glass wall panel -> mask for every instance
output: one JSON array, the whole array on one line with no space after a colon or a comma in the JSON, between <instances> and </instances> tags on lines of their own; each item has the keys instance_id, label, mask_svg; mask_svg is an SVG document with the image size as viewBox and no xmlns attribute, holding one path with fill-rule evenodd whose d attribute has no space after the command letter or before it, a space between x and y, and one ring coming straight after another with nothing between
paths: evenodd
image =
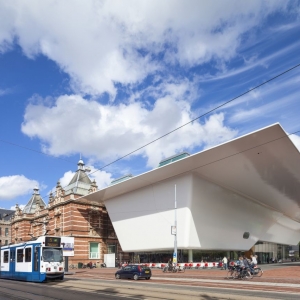
<instances>
[{"instance_id":1,"label":"glass wall panel","mask_svg":"<svg viewBox=\"0 0 300 300\"><path fill-rule=\"evenodd\" d=\"M258 254L258 263L263 263L261 264L268 263L281 262L288 259L288 257L289 251L288 253L289 246L287 245L278 244L266 242L259 241L255 244L254 251L257 256Z\"/></svg>"}]
</instances>

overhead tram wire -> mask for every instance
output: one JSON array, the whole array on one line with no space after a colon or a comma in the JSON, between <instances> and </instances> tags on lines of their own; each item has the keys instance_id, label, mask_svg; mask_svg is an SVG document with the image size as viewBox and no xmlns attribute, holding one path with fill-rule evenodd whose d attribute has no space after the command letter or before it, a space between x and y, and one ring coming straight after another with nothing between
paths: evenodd
<instances>
[{"instance_id":1,"label":"overhead tram wire","mask_svg":"<svg viewBox=\"0 0 300 300\"><path fill-rule=\"evenodd\" d=\"M199 116L184 124L172 130L144 145L109 163L98 169L88 174L93 174L123 159L140 150L157 141L186 126L203 117L222 107L223 107L239 98L268 83L276 79L293 70L299 67L300 63L290 68L279 74L264 82L233 98L223 103Z\"/></svg>"},{"instance_id":2,"label":"overhead tram wire","mask_svg":"<svg viewBox=\"0 0 300 300\"><path fill-rule=\"evenodd\" d=\"M293 133L287 134L281 137L273 139L273 140L265 142L260 144L243 150L229 155L204 164L200 166L198 166L188 171L183 172L182 174L202 168L224 160L227 159L228 159L246 152L265 145L272 143L284 138L288 138L290 136L295 134L300 133L300 130L294 132ZM155 209L151 210L129 210L132 212L140 212L151 211L155 211ZM128 211L118 211L118 213L123 213ZM170 207L170 209L173 209L175 207ZM159 181L158 182L164 181L164 179ZM150 182L148 183L152 185L152 182ZM44 200L45 195L44 197L42 197ZM147 180L142 180L145 181Z\"/></svg>"},{"instance_id":3,"label":"overhead tram wire","mask_svg":"<svg viewBox=\"0 0 300 300\"><path fill-rule=\"evenodd\" d=\"M294 135L298 133L300 133L300 130L294 132L293 133L287 134L283 136L267 142L251 147L244 150L227 156L208 163L197 167L191 170L195 170L212 164L229 158L240 154L248 151L262 146L279 140L283 138L286 138L292 135ZM100 170L104 168L109 165L109 164L99 169L98 169L91 173L95 173ZM43 199L49 195L44 195L46 196L40 197ZM89 175L86 175L81 178L87 177ZM111 164L115 163L113 162L109 163ZM64 188L68 186L63 187Z\"/></svg>"},{"instance_id":4,"label":"overhead tram wire","mask_svg":"<svg viewBox=\"0 0 300 300\"><path fill-rule=\"evenodd\" d=\"M67 162L74 164L76 162L69 160L59 157L56 157L52 155L48 154L38 150L23 146L24 145L19 145L19 144L8 141L1 139L0 138L0 142L4 143L21 148L34 152L40 154L53 158L54 158L66 161Z\"/></svg>"},{"instance_id":5,"label":"overhead tram wire","mask_svg":"<svg viewBox=\"0 0 300 300\"><path fill-rule=\"evenodd\" d=\"M225 106L230 103L247 94L276 79L297 68L300 67L300 63L282 72L271 78L256 86L241 94L221 104L210 110L199 116L184 124L161 136L142 146L111 162L94 171L89 173L89 176L90 175L102 170L107 167L125 158L138 151L159 140L184 127L184 126L188 125L201 118L207 115L220 108ZM293 133L289 134L285 136L284 137L295 134L300 132L300 130ZM47 196L45 196L41 198L43 199ZM85 175L85 177L88 177L88 175ZM67 186L63 187L64 188Z\"/></svg>"}]
</instances>

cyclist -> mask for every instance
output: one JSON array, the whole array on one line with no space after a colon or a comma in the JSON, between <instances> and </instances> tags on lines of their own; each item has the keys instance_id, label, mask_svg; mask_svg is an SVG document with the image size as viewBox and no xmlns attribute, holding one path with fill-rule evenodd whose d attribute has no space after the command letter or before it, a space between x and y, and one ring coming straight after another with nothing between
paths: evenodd
<instances>
[{"instance_id":1,"label":"cyclist","mask_svg":"<svg viewBox=\"0 0 300 300\"><path fill-rule=\"evenodd\" d=\"M171 271L173 270L173 265L171 257L168 262L168 270Z\"/></svg>"},{"instance_id":2,"label":"cyclist","mask_svg":"<svg viewBox=\"0 0 300 300\"><path fill-rule=\"evenodd\" d=\"M257 255L250 255L251 259L250 270L253 275L255 273L254 268L258 267L257 266Z\"/></svg>"},{"instance_id":3,"label":"cyclist","mask_svg":"<svg viewBox=\"0 0 300 300\"><path fill-rule=\"evenodd\" d=\"M252 264L255 268L257 265L257 255L252 255L250 256L251 258Z\"/></svg>"}]
</instances>

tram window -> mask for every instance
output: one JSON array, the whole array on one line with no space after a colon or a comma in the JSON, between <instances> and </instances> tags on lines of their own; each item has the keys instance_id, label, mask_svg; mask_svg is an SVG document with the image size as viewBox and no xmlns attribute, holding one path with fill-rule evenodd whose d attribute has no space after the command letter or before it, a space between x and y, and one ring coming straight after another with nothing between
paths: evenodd
<instances>
[{"instance_id":1,"label":"tram window","mask_svg":"<svg viewBox=\"0 0 300 300\"><path fill-rule=\"evenodd\" d=\"M26 248L25 251L25 262L31 262L31 246L30 248Z\"/></svg>"},{"instance_id":2,"label":"tram window","mask_svg":"<svg viewBox=\"0 0 300 300\"><path fill-rule=\"evenodd\" d=\"M4 263L8 263L9 257L9 251L4 251L4 256L3 261Z\"/></svg>"},{"instance_id":3,"label":"tram window","mask_svg":"<svg viewBox=\"0 0 300 300\"><path fill-rule=\"evenodd\" d=\"M17 252L17 262L23 262L23 249L18 249Z\"/></svg>"}]
</instances>

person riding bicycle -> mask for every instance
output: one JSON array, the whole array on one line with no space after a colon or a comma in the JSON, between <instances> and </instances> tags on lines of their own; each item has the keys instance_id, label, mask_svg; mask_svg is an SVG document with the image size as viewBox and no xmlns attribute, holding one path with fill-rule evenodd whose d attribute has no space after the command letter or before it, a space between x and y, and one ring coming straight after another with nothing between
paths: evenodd
<instances>
[{"instance_id":1,"label":"person riding bicycle","mask_svg":"<svg viewBox=\"0 0 300 300\"><path fill-rule=\"evenodd\" d=\"M257 266L257 255L250 255L252 264L254 267Z\"/></svg>"},{"instance_id":2,"label":"person riding bicycle","mask_svg":"<svg viewBox=\"0 0 300 300\"><path fill-rule=\"evenodd\" d=\"M173 270L173 265L171 257L168 262L168 270L171 271Z\"/></svg>"},{"instance_id":3,"label":"person riding bicycle","mask_svg":"<svg viewBox=\"0 0 300 300\"><path fill-rule=\"evenodd\" d=\"M251 273L254 274L255 272L254 268L258 267L257 266L257 255L253 256L255 255L250 255L251 259L250 268Z\"/></svg>"},{"instance_id":4,"label":"person riding bicycle","mask_svg":"<svg viewBox=\"0 0 300 300\"><path fill-rule=\"evenodd\" d=\"M237 264L237 268L236 268L239 273L241 274L241 273L245 268L243 257L241 257L243 256L239 257L239 259L236 264Z\"/></svg>"}]
</instances>

